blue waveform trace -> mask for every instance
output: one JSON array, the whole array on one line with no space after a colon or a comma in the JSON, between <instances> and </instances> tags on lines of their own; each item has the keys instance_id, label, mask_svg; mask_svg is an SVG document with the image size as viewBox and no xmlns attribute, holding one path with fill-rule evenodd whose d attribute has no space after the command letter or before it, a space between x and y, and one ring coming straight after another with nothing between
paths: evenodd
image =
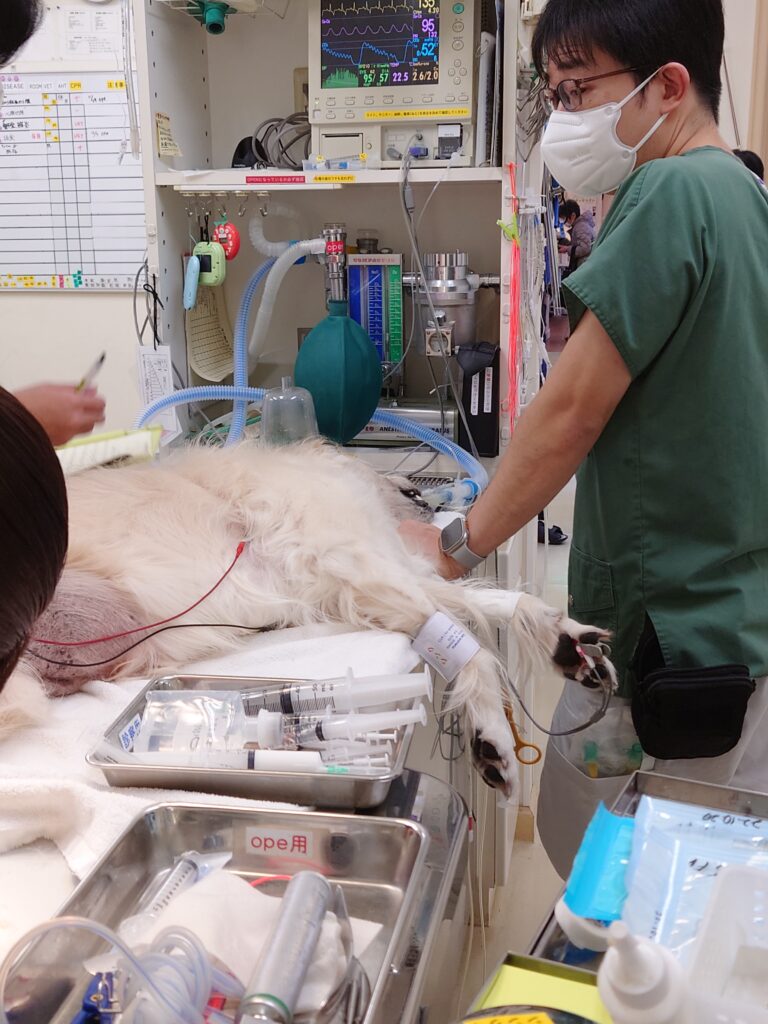
<instances>
[{"instance_id":1,"label":"blue waveform trace","mask_svg":"<svg viewBox=\"0 0 768 1024\"><path fill-rule=\"evenodd\" d=\"M357 58L350 53L345 53L341 50L335 50L327 43L323 43L323 52L340 60L347 60L358 67L365 62L364 55L367 49L381 56L399 63L407 63L409 50L413 51L414 57L427 57L433 60L437 59L434 52L434 47L430 50L423 47L419 50L419 40L407 43L402 56L400 57L371 43L361 43L359 51Z\"/></svg>"}]
</instances>

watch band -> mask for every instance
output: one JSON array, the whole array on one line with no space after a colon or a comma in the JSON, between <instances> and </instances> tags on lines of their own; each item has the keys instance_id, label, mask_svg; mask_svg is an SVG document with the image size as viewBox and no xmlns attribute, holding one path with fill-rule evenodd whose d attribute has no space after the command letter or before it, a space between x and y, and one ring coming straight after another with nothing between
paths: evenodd
<instances>
[{"instance_id":1,"label":"watch band","mask_svg":"<svg viewBox=\"0 0 768 1024\"><path fill-rule=\"evenodd\" d=\"M462 545L449 555L462 566L468 570L472 570L485 561L485 556L480 556L475 553L468 547L468 538L461 544Z\"/></svg>"},{"instance_id":2,"label":"watch band","mask_svg":"<svg viewBox=\"0 0 768 1024\"><path fill-rule=\"evenodd\" d=\"M480 556L474 553L469 547L469 536L467 524L465 515L458 515L457 520L462 520L463 528L463 534L459 542L449 547L444 547L441 541L441 547L445 555L452 558L462 566L468 570L474 569L485 560L485 556Z\"/></svg>"}]
</instances>

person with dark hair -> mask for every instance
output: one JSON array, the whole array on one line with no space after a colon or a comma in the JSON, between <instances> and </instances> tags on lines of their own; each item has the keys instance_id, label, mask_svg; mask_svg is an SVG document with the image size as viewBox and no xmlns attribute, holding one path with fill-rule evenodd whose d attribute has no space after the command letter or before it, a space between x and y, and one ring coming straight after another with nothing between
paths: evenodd
<instances>
[{"instance_id":1,"label":"person with dark hair","mask_svg":"<svg viewBox=\"0 0 768 1024\"><path fill-rule=\"evenodd\" d=\"M569 231L573 226L581 215L581 209L578 203L573 200L567 200L560 206L560 213L566 227Z\"/></svg>"},{"instance_id":2,"label":"person with dark hair","mask_svg":"<svg viewBox=\"0 0 768 1024\"><path fill-rule=\"evenodd\" d=\"M757 153L747 150L736 149L733 154L738 157L745 166L762 181L765 181L765 171L764 162Z\"/></svg>"},{"instance_id":3,"label":"person with dark hair","mask_svg":"<svg viewBox=\"0 0 768 1024\"><path fill-rule=\"evenodd\" d=\"M550 740L542 777L538 815L539 831L556 869L565 877L589 819L600 800L612 800L644 753L663 772L768 793L768 387L768 293L763 242L768 234L768 193L739 163L717 129L725 29L722 0L549 0L537 24L532 49L550 115L542 145L545 162L563 189L579 196L617 192L589 260L563 283L573 334L541 391L522 416L495 477L467 516L460 562L446 556L439 531L409 523L402 531L406 542L432 556L445 576L459 576L528 523L579 472L569 576L569 616L610 630L620 695L596 732ZM585 725L601 712L600 696L569 686L554 716L554 732Z\"/></svg>"},{"instance_id":4,"label":"person with dark hair","mask_svg":"<svg viewBox=\"0 0 768 1024\"><path fill-rule=\"evenodd\" d=\"M17 664L28 642L32 627L51 601L64 564L68 541L68 515L66 490L60 463L42 427L14 396L0 388L0 579L0 691Z\"/></svg>"},{"instance_id":5,"label":"person with dark hair","mask_svg":"<svg viewBox=\"0 0 768 1024\"><path fill-rule=\"evenodd\" d=\"M43 426L54 444L64 444L77 434L90 432L97 423L103 422L105 403L93 389L77 390L74 386L43 384L21 390L16 392L18 399ZM10 62L18 52L32 36L41 23L44 11L42 0L0 0L0 67Z\"/></svg>"}]
</instances>

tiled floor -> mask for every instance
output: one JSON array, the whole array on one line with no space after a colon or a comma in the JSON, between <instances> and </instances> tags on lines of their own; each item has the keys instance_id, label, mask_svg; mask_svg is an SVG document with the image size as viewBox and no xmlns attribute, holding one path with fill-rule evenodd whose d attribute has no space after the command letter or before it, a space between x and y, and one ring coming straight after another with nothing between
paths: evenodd
<instances>
[{"instance_id":1,"label":"tiled floor","mask_svg":"<svg viewBox=\"0 0 768 1024\"><path fill-rule=\"evenodd\" d=\"M542 846L537 839L532 843L517 842L513 852L509 883L498 895L490 924L486 929L484 956L480 928L475 927L465 999L466 1004L481 990L483 983L507 952L525 952L556 900L563 884L550 864ZM544 581L544 599L549 603L564 610L567 606L567 569L570 543L557 547L539 548L540 557L547 560ZM569 537L572 531L575 482L572 482L554 502L547 512L548 525L558 524ZM536 714L542 724L549 724L563 685L553 675L552 680L543 680L536 693ZM546 737L539 733L534 740L542 747L546 745Z\"/></svg>"}]
</instances>

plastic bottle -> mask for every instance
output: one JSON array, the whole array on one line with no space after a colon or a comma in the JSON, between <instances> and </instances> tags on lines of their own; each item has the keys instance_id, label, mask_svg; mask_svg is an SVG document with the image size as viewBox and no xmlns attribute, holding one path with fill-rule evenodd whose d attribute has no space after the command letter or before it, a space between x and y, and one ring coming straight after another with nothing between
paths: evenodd
<instances>
[{"instance_id":1,"label":"plastic bottle","mask_svg":"<svg viewBox=\"0 0 768 1024\"><path fill-rule=\"evenodd\" d=\"M355 711L365 707L406 703L423 696L432 699L432 684L429 668L422 672L411 674L356 677L350 668L344 677L284 684L278 687L261 688L242 691L244 709L248 715L254 715L260 710L279 711L289 715L322 714L329 710L339 712Z\"/></svg>"},{"instance_id":2,"label":"plastic bottle","mask_svg":"<svg viewBox=\"0 0 768 1024\"><path fill-rule=\"evenodd\" d=\"M261 434L262 443L274 446L279 446L297 443L318 435L318 430L313 401L310 392L302 388L294 387L290 377L283 377L281 387L267 390L262 407Z\"/></svg>"},{"instance_id":3,"label":"plastic bottle","mask_svg":"<svg viewBox=\"0 0 768 1024\"><path fill-rule=\"evenodd\" d=\"M648 940L634 937L623 922L614 922L608 932L609 947L598 973L598 989L603 1002L614 1024L766 1024L768 1013L764 1006L739 1003L700 993L693 989L681 964L669 950Z\"/></svg>"},{"instance_id":4,"label":"plastic bottle","mask_svg":"<svg viewBox=\"0 0 768 1024\"><path fill-rule=\"evenodd\" d=\"M601 997L614 1024L685 1024L684 1008L688 998L688 988L683 968L668 950L647 940L634 937L623 922L616 922L609 928L608 939L609 947L598 974L598 986Z\"/></svg>"}]
</instances>

